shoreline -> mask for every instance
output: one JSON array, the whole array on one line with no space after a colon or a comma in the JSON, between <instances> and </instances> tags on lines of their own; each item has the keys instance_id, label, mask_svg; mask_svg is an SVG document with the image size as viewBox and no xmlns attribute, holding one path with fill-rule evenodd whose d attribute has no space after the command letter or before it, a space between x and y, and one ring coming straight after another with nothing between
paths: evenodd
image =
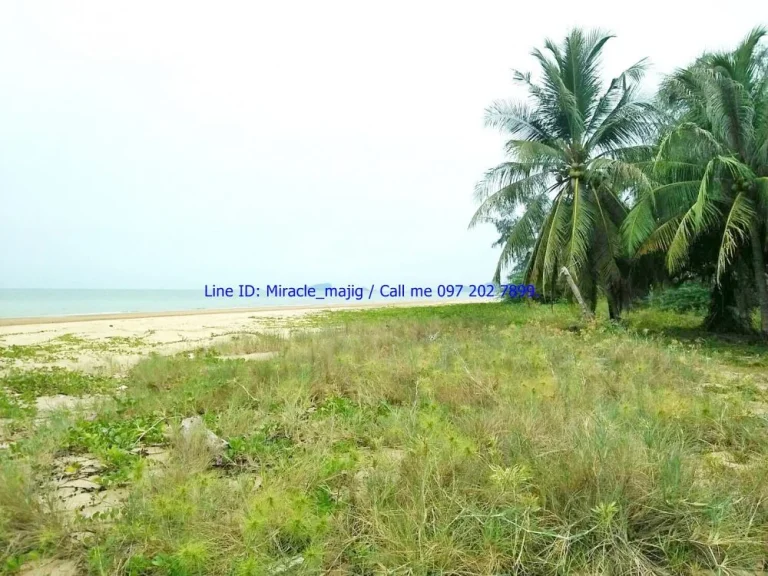
<instances>
[{"instance_id":1,"label":"shoreline","mask_svg":"<svg viewBox=\"0 0 768 576\"><path fill-rule=\"evenodd\" d=\"M372 302L341 304L325 304L309 305L305 304L236 308L219 308L184 310L175 310L155 312L95 313L58 316L40 316L32 317L0 318L0 327L54 324L95 321L136 319L231 314L277 312L285 311L289 312L346 310L393 307L435 306L442 305L475 303L496 301L493 299L481 299L456 298L437 300L436 299L390 302Z\"/></svg>"}]
</instances>

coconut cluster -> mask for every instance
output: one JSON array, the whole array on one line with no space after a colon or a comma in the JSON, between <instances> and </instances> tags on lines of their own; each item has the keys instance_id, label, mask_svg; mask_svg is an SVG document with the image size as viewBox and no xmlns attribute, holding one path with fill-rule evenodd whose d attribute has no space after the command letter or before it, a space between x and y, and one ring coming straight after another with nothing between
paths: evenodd
<instances>
[{"instance_id":1,"label":"coconut cluster","mask_svg":"<svg viewBox=\"0 0 768 576\"><path fill-rule=\"evenodd\" d=\"M731 186L731 190L736 193L747 192L751 192L755 190L755 183L740 176Z\"/></svg>"},{"instance_id":2,"label":"coconut cluster","mask_svg":"<svg viewBox=\"0 0 768 576\"><path fill-rule=\"evenodd\" d=\"M575 163L570 164L570 169L568 173L570 178L580 178L584 177L585 173L585 163Z\"/></svg>"}]
</instances>

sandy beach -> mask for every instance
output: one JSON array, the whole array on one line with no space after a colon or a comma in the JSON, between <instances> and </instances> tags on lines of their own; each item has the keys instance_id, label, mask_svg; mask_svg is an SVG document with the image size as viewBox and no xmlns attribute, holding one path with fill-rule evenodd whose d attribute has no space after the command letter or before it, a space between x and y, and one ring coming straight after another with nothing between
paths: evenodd
<instances>
[{"instance_id":1,"label":"sandy beach","mask_svg":"<svg viewBox=\"0 0 768 576\"><path fill-rule=\"evenodd\" d=\"M0 357L0 371L53 366L90 372L103 371L118 373L133 365L148 354L171 354L186 350L198 349L217 341L230 339L237 335L256 333L286 333L305 316L335 310L352 310L370 308L424 306L477 302L477 299L450 299L391 303L368 303L344 305L265 307L248 309L177 311L157 313L137 313L34 318L0 319L0 346L18 350L18 354L6 354Z\"/></svg>"}]
</instances>

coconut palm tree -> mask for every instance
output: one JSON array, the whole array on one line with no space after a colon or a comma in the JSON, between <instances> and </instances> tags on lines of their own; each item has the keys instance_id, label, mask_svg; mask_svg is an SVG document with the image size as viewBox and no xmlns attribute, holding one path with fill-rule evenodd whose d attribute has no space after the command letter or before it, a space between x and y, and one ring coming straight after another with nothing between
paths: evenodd
<instances>
[{"instance_id":1,"label":"coconut palm tree","mask_svg":"<svg viewBox=\"0 0 768 576\"><path fill-rule=\"evenodd\" d=\"M635 255L658 251L666 253L666 264L671 273L680 272L709 245L718 289L722 289L723 277L733 277L746 259L750 264L754 287L760 307L763 332L768 333L768 294L765 275L765 247L768 218L768 51L759 43L767 31L757 27L734 51L706 54L690 67L675 72L663 84L660 91L661 104L669 111L669 126L660 141L656 158L650 165L649 175L654 183L644 192L624 223L623 234L627 250ZM737 289L731 278L728 283L732 289Z\"/></svg>"},{"instance_id":2,"label":"coconut palm tree","mask_svg":"<svg viewBox=\"0 0 768 576\"><path fill-rule=\"evenodd\" d=\"M612 36L599 31L586 32L574 28L560 46L546 40L544 51L534 50L532 54L539 66L539 75L534 79L530 73L514 72L514 81L527 89L528 99L522 102L496 101L486 111L486 125L500 130L510 137L506 144L507 161L489 170L476 188L476 198L480 204L469 227L501 217L511 218L494 278L499 282L503 269L530 254L525 281L538 285L539 291L554 291L560 267L566 266L594 310L598 286L607 294L612 318L620 313L626 262L622 258L619 228L627 212L626 199L645 182L645 175L632 162L649 154L648 140L652 107L637 98L637 84L644 72L645 61L637 62L603 88L600 73L600 59L604 46Z\"/></svg>"}]
</instances>

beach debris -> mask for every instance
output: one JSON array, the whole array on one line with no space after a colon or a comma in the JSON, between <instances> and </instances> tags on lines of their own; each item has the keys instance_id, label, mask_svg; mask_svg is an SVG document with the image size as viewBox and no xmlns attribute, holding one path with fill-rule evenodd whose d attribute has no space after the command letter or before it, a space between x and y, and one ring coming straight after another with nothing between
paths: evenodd
<instances>
[{"instance_id":1,"label":"beach debris","mask_svg":"<svg viewBox=\"0 0 768 576\"><path fill-rule=\"evenodd\" d=\"M22 567L19 576L78 576L78 571L77 566L72 560L48 559L45 560L39 560L29 563Z\"/></svg>"},{"instance_id":2,"label":"beach debris","mask_svg":"<svg viewBox=\"0 0 768 576\"><path fill-rule=\"evenodd\" d=\"M186 418L180 424L182 438L188 440L192 438L194 434L201 433L204 435L206 444L211 451L215 453L221 453L228 445L227 441L219 437L205 426L200 415Z\"/></svg>"}]
</instances>

